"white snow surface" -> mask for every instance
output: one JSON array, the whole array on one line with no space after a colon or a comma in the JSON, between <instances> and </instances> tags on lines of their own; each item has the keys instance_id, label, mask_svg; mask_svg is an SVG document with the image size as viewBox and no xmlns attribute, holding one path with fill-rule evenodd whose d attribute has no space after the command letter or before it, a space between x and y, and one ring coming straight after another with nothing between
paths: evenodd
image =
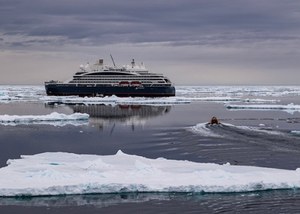
<instances>
[{"instance_id":1,"label":"white snow surface","mask_svg":"<svg viewBox=\"0 0 300 214\"><path fill-rule=\"evenodd\" d=\"M229 164L222 165L210 163L199 163L187 161L173 160L169 160L162 158L154 159L150 159L139 156L125 154L121 151L114 155L103 156L97 155L81 155L69 153L44 153L27 156L23 155L20 159L10 160L6 161L9 165L0 169L0 196L30 196L74 194L102 193L139 192L235 192L254 191L272 189L300 188L300 169L288 170L269 168L246 166L233 166Z\"/></svg>"},{"instance_id":2,"label":"white snow surface","mask_svg":"<svg viewBox=\"0 0 300 214\"><path fill-rule=\"evenodd\" d=\"M89 115L85 113L75 113L68 115L60 113L54 112L51 113L46 115L0 115L0 124L5 125L29 124L43 124L56 125L60 126L69 124L74 125L78 125L85 124L81 121L85 122L89 119Z\"/></svg>"}]
</instances>

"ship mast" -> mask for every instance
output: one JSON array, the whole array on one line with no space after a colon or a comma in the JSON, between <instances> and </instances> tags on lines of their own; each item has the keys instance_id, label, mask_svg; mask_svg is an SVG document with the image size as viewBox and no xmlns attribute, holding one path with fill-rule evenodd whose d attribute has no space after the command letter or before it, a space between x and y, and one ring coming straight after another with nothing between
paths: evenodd
<instances>
[{"instance_id":1,"label":"ship mast","mask_svg":"<svg viewBox=\"0 0 300 214\"><path fill-rule=\"evenodd\" d=\"M110 54L111 59L113 63L114 67L116 67L114 60L112 55Z\"/></svg>"}]
</instances>

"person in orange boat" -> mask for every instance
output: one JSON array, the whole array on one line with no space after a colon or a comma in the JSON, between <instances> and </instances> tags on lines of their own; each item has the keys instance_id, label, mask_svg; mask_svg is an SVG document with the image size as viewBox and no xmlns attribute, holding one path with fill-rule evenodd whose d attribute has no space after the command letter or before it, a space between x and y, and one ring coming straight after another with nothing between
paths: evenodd
<instances>
[{"instance_id":1,"label":"person in orange boat","mask_svg":"<svg viewBox=\"0 0 300 214\"><path fill-rule=\"evenodd\" d=\"M213 116L208 124L211 125L217 125L221 124L217 118L218 117Z\"/></svg>"}]
</instances>

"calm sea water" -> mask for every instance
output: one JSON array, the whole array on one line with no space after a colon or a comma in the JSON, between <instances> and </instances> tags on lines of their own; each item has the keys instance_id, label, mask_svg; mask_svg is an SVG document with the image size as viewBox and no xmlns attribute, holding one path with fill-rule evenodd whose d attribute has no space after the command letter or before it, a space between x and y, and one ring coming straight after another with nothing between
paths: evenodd
<instances>
[{"instance_id":1,"label":"calm sea water","mask_svg":"<svg viewBox=\"0 0 300 214\"><path fill-rule=\"evenodd\" d=\"M1 167L5 166L8 159L18 158L23 154L29 155L44 152L70 152L80 154L96 154L103 155L114 154L119 150L129 154L133 154L151 158L163 157L169 159L189 160L199 162L224 164L228 162L234 165L246 165L288 169L295 169L300 167L300 136L290 131L300 131L300 114L297 110L293 113L279 110L244 110L230 111L224 106L224 102L196 101L189 104L165 105L145 105L141 104L129 105L106 105L102 104L92 105L77 104L73 105L47 103L35 98L44 96L42 88L35 88L31 94L27 96L26 90L30 91L30 87L23 90L12 86L2 89L4 93L9 94L13 99L0 103L0 114L33 115L49 114L53 111L68 114L78 112L91 114L88 125L78 126L69 125L63 126L24 124L12 126L8 125L0 125L0 163ZM244 193L202 194L189 194L167 193L163 194L143 193L102 194L46 197L16 198L0 198L0 213L99 213L103 212L120 213L136 212L143 213L300 213L300 190L272 190L267 191ZM244 88L227 88L226 94L221 94L222 88L217 94L214 89L207 87L182 88L179 91L179 97L190 98L227 96L251 99L264 98L263 104L269 104L267 100L277 100L276 104L285 105L291 103L300 105L299 94L291 90L289 94L284 89L269 89L265 91L261 88L251 88L250 92ZM224 137L217 138L204 135L200 132L191 132L190 128L198 124L208 122L212 116L217 116L222 122L233 126L211 127L212 131ZM254 132L250 127L266 131L264 132ZM281 134L269 134L277 131Z\"/></svg>"}]
</instances>

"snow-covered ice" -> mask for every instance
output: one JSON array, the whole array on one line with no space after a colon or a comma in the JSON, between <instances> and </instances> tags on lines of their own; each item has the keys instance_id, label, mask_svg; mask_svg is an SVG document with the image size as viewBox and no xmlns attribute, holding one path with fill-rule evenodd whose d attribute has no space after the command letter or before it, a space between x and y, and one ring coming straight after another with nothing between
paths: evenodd
<instances>
[{"instance_id":1,"label":"snow-covered ice","mask_svg":"<svg viewBox=\"0 0 300 214\"><path fill-rule=\"evenodd\" d=\"M170 97L156 98L134 97L136 98L128 97L119 97L112 95L114 96L100 97L89 97L67 96L49 96L41 97L40 100L45 102L48 103L53 103L53 102L57 103L70 104L109 104L113 105L124 104L132 105L136 104L151 105L158 105L183 104L187 104L191 102L191 100L181 98L177 97Z\"/></svg>"},{"instance_id":2,"label":"snow-covered ice","mask_svg":"<svg viewBox=\"0 0 300 214\"><path fill-rule=\"evenodd\" d=\"M291 96L300 96L300 86L176 86L176 92L177 96L183 96L196 97L205 95L210 94L216 96L235 96L233 97L249 96L253 97L254 96L270 97Z\"/></svg>"},{"instance_id":3,"label":"snow-covered ice","mask_svg":"<svg viewBox=\"0 0 300 214\"><path fill-rule=\"evenodd\" d=\"M54 112L50 113L52 114L42 115L0 115L0 124L5 125L9 125L30 124L43 124L56 125L60 126L69 124L74 125L82 125L86 123L89 118L89 115L85 113L75 113L68 115L60 113Z\"/></svg>"},{"instance_id":4,"label":"snow-covered ice","mask_svg":"<svg viewBox=\"0 0 300 214\"><path fill-rule=\"evenodd\" d=\"M0 103L17 102L27 102L38 101L38 98L46 95L44 86L33 86L27 85L29 86L17 85L1 85L0 88Z\"/></svg>"},{"instance_id":5,"label":"snow-covered ice","mask_svg":"<svg viewBox=\"0 0 300 214\"><path fill-rule=\"evenodd\" d=\"M114 96L101 98L93 97L87 98L83 98L75 96L59 97L46 95L44 86L40 86L2 85L0 88L0 103L17 102L56 102L68 104L80 103L89 104L101 104L105 103L112 104L143 104L147 105L182 104L186 104L192 102L197 102L201 101L208 102L234 102L257 103L274 103L280 101L276 99L267 99L257 98L253 96L267 97L294 96L300 96L300 87L294 86L279 86L275 87L249 86L176 86L176 97L162 98L118 98Z\"/></svg>"},{"instance_id":6,"label":"snow-covered ice","mask_svg":"<svg viewBox=\"0 0 300 214\"><path fill-rule=\"evenodd\" d=\"M199 163L187 161L169 160L162 158L154 159L150 159L139 156L125 154L120 151L115 155L102 156L96 155L81 155L69 153L44 153L28 156L21 156L21 159L11 160L6 161L9 165L0 169L0 196L15 196L26 195L30 196L47 195L76 194L101 193L136 192L235 192L254 191L272 189L300 188L300 170L288 170L269 168L246 166L233 166L229 164L222 165L210 163Z\"/></svg>"},{"instance_id":7,"label":"snow-covered ice","mask_svg":"<svg viewBox=\"0 0 300 214\"><path fill-rule=\"evenodd\" d=\"M184 104L188 104L192 102L219 102L224 103L235 102L258 103L275 103L280 101L278 100L256 99L244 99L237 97L216 96L194 97L183 97L179 96L171 97L158 98L132 97L119 97L112 95L114 96L100 97L89 97L67 96L46 96L39 98L46 103L50 103L73 104L109 104L113 105L122 104L128 104L128 105L132 104L153 105L167 105Z\"/></svg>"},{"instance_id":8,"label":"snow-covered ice","mask_svg":"<svg viewBox=\"0 0 300 214\"><path fill-rule=\"evenodd\" d=\"M67 104L112 104L110 105L126 104L130 105L131 104L156 105L165 105L184 104L188 104L192 102L198 102L202 101L211 102L232 102L243 101L239 98L225 97L199 97L195 98L185 97L169 97L159 98L131 97L126 98L122 97L119 97L112 95L114 96L100 97L80 97L74 96L56 97L58 96L43 97L39 99L47 103L54 103L52 102Z\"/></svg>"},{"instance_id":9,"label":"snow-covered ice","mask_svg":"<svg viewBox=\"0 0 300 214\"><path fill-rule=\"evenodd\" d=\"M291 130L291 133L296 135L300 135L300 131L293 130L292 132Z\"/></svg>"},{"instance_id":10,"label":"snow-covered ice","mask_svg":"<svg viewBox=\"0 0 300 214\"><path fill-rule=\"evenodd\" d=\"M240 105L228 104L225 106L229 109L238 110L248 109L246 110L278 110L285 111L289 113L300 112L300 105L295 105L292 103L285 105L277 105L273 104L267 105Z\"/></svg>"}]
</instances>

